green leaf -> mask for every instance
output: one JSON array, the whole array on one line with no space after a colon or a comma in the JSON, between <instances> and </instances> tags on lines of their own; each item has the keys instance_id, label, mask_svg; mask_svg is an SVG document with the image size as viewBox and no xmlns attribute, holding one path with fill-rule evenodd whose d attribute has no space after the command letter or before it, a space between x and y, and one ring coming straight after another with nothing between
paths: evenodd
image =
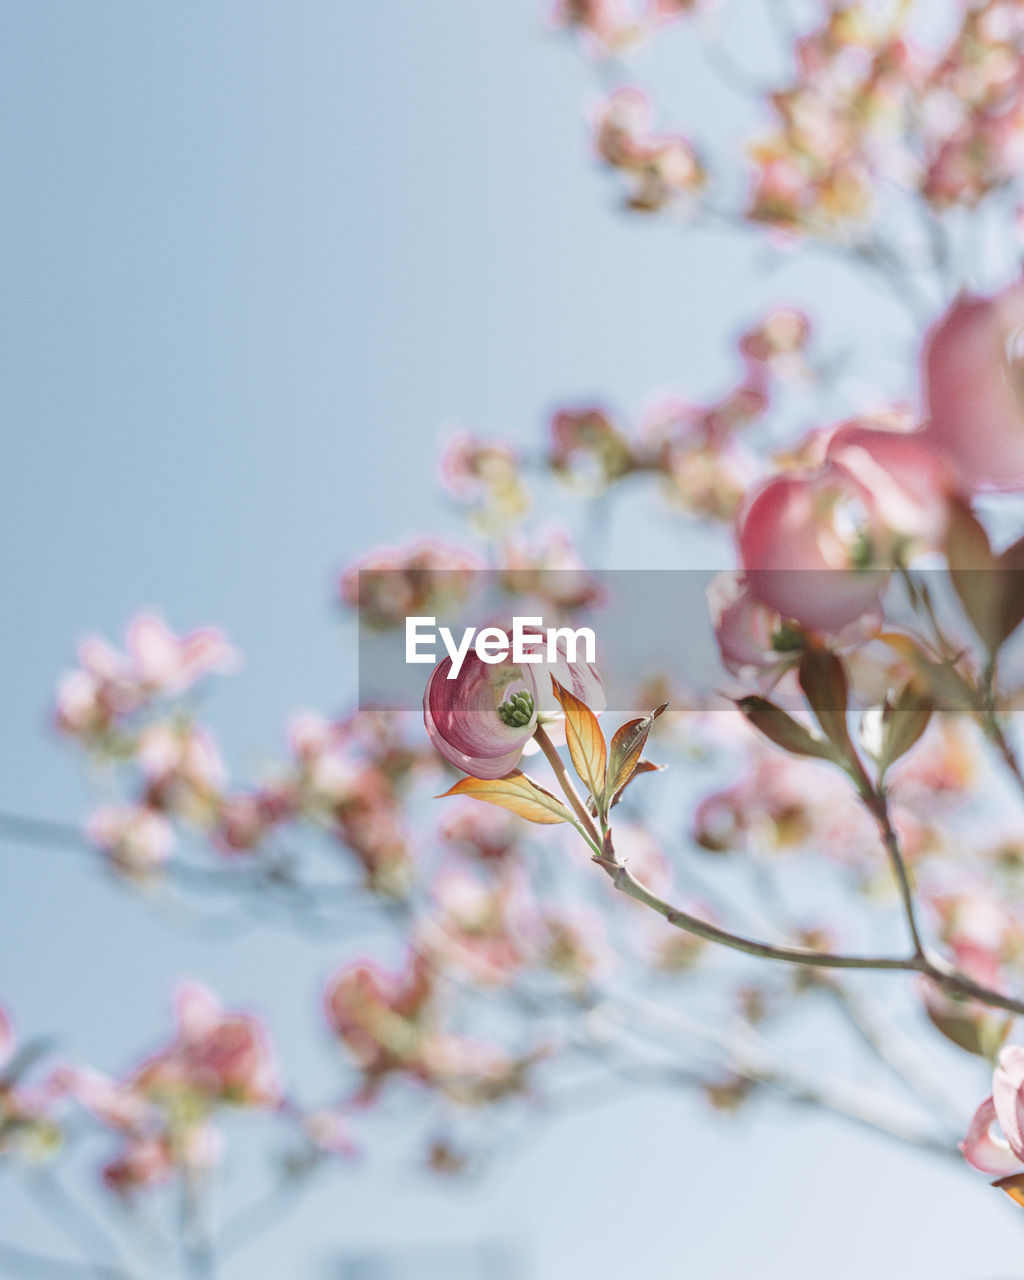
<instances>
[{"instance_id":1,"label":"green leaf","mask_svg":"<svg viewBox=\"0 0 1024 1280\"><path fill-rule=\"evenodd\" d=\"M1004 617L1002 575L985 530L966 503L956 502L951 508L945 547L951 582L967 617L990 654L996 652L1006 637Z\"/></svg>"},{"instance_id":2,"label":"green leaf","mask_svg":"<svg viewBox=\"0 0 1024 1280\"><path fill-rule=\"evenodd\" d=\"M813 735L811 731L790 716L778 706L763 697L753 695L737 700L736 705L751 725L771 741L792 755L815 758L836 762L836 753L829 743Z\"/></svg>"},{"instance_id":3,"label":"green leaf","mask_svg":"<svg viewBox=\"0 0 1024 1280\"><path fill-rule=\"evenodd\" d=\"M932 695L922 687L920 681L910 680L899 692L891 703L886 704L882 717L882 747L878 764L883 773L894 763L912 748L925 732L935 709L935 701Z\"/></svg>"},{"instance_id":4,"label":"green leaf","mask_svg":"<svg viewBox=\"0 0 1024 1280\"><path fill-rule=\"evenodd\" d=\"M837 655L825 649L809 648L801 658L798 674L800 685L826 737L845 759L855 759L855 753L847 723L848 689L845 667Z\"/></svg>"}]
</instances>

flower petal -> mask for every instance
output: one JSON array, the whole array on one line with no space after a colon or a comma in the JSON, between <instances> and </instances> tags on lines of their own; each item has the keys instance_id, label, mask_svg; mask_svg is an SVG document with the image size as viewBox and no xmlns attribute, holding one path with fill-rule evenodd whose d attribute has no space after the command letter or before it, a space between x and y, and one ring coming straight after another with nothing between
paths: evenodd
<instances>
[{"instance_id":1,"label":"flower petal","mask_svg":"<svg viewBox=\"0 0 1024 1280\"><path fill-rule=\"evenodd\" d=\"M1024 1046L1010 1045L1002 1049L998 1058L998 1064L993 1074L993 1098L997 1117L1011 1148L1018 1158L1018 1162L1024 1161L1024 1103L1021 1098L1024 1085Z\"/></svg>"},{"instance_id":2,"label":"flower petal","mask_svg":"<svg viewBox=\"0 0 1024 1280\"><path fill-rule=\"evenodd\" d=\"M1008 1142L993 1135L990 1129L997 1117L994 1102L990 1095L979 1107L971 1121L966 1138L960 1148L966 1160L975 1168L984 1173L1003 1176L1019 1168L1021 1162L1013 1152Z\"/></svg>"}]
</instances>

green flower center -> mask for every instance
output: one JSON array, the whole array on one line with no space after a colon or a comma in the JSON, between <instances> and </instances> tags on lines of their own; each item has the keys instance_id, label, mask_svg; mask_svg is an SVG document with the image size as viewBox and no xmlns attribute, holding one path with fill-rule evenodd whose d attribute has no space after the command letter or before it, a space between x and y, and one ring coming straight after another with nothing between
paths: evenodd
<instances>
[{"instance_id":1,"label":"green flower center","mask_svg":"<svg viewBox=\"0 0 1024 1280\"><path fill-rule=\"evenodd\" d=\"M789 653L799 651L806 647L807 642L804 633L794 621L783 621L771 636L770 644L773 651L780 653Z\"/></svg>"},{"instance_id":2,"label":"green flower center","mask_svg":"<svg viewBox=\"0 0 1024 1280\"><path fill-rule=\"evenodd\" d=\"M534 700L532 695L525 689L514 694L497 708L498 715L505 725L515 728L522 727L528 724L534 713Z\"/></svg>"}]
</instances>

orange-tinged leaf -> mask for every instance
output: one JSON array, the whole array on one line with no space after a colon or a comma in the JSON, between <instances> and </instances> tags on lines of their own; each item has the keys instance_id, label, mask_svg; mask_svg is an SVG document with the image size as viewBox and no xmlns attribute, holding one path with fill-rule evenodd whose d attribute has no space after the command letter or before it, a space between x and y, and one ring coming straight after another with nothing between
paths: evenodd
<instances>
[{"instance_id":1,"label":"orange-tinged leaf","mask_svg":"<svg viewBox=\"0 0 1024 1280\"><path fill-rule=\"evenodd\" d=\"M560 799L520 770L514 770L501 778L489 781L468 777L461 779L439 798L456 795L469 796L506 809L529 821L540 824L554 824L574 821L572 813Z\"/></svg>"},{"instance_id":2,"label":"orange-tinged leaf","mask_svg":"<svg viewBox=\"0 0 1024 1280\"><path fill-rule=\"evenodd\" d=\"M1001 1190L1011 1198L1017 1205L1024 1207L1024 1173L1018 1173L1000 1179L991 1183L993 1187Z\"/></svg>"},{"instance_id":3,"label":"orange-tinged leaf","mask_svg":"<svg viewBox=\"0 0 1024 1280\"><path fill-rule=\"evenodd\" d=\"M564 713L566 741L572 762L577 774L592 796L599 804L603 803L607 757L607 747L597 718L587 705L565 688L552 675L552 683L555 695Z\"/></svg>"},{"instance_id":4,"label":"orange-tinged leaf","mask_svg":"<svg viewBox=\"0 0 1024 1280\"><path fill-rule=\"evenodd\" d=\"M610 797L615 797L629 781L640 758L654 720L666 710L668 703L663 703L647 716L629 721L621 726L612 737L609 752L606 793Z\"/></svg>"}]
</instances>

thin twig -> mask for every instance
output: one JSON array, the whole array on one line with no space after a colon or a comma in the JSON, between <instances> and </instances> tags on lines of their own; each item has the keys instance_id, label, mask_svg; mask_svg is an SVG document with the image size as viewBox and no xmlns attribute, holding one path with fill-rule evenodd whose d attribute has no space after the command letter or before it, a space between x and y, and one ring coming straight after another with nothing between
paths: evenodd
<instances>
[{"instance_id":1,"label":"thin twig","mask_svg":"<svg viewBox=\"0 0 1024 1280\"><path fill-rule=\"evenodd\" d=\"M602 846L602 840L590 814L572 782L555 746L543 728L538 723L534 737L551 766L564 793L577 816L589 842L599 851Z\"/></svg>"}]
</instances>

